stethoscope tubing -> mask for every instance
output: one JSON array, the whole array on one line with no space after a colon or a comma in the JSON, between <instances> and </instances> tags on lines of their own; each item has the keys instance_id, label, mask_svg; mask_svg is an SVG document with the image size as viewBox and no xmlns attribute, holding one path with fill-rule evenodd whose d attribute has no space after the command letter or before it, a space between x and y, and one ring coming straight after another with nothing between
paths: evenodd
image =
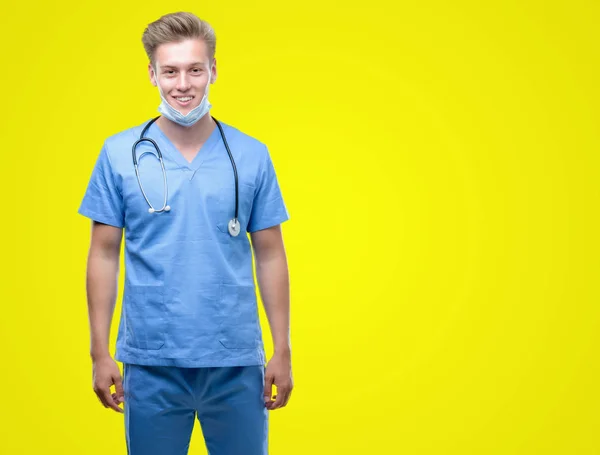
<instances>
[{"instance_id":1,"label":"stethoscope tubing","mask_svg":"<svg viewBox=\"0 0 600 455\"><path fill-rule=\"evenodd\" d=\"M140 189L144 197L152 212L157 213L171 210L167 204L168 198L168 188L165 168L162 154L158 145L153 139L144 136L149 127L161 116L157 116L146 125L141 133L139 139L132 145L132 158L136 175ZM163 207L159 210L153 208L143 188L139 175L138 161L136 154L136 146L143 142L148 142L152 144L156 151L160 162L163 175L164 195ZM235 211L234 220L237 222L239 215L239 189L237 168L222 127L219 121L215 118L211 116L218 128L233 168L235 183ZM144 152L140 158L146 153L152 152Z\"/></svg>"}]
</instances>

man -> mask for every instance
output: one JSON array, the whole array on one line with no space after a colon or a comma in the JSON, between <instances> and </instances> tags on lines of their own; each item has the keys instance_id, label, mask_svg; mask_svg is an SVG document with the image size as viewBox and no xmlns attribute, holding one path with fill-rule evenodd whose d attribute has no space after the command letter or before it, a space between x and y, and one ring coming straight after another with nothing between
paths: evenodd
<instances>
[{"instance_id":1,"label":"man","mask_svg":"<svg viewBox=\"0 0 600 455\"><path fill-rule=\"evenodd\" d=\"M157 121L150 121L109 137L104 143L78 213L93 219L87 274L87 287L94 389L103 405L124 413L127 446L129 455L179 455L187 453L195 418L199 420L210 455L261 455L267 453L268 411L286 406L292 389L291 354L289 331L289 277L280 225L289 218L267 148L261 142L211 117L207 91L217 78L215 33L209 24L188 13L174 13L149 24L142 39L149 61L148 69L151 83L158 88L162 100ZM109 353L109 331L116 298L120 248L123 228L125 232L125 281L122 309L114 359L123 363L123 377ZM274 343L274 354L266 365L252 269L252 249L255 257L256 275Z\"/></svg>"}]
</instances>

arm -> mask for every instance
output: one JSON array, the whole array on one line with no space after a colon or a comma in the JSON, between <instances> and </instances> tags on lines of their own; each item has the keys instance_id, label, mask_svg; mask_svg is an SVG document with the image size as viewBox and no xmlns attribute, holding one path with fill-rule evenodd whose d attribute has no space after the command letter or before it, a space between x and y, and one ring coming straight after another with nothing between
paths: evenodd
<instances>
[{"instance_id":1,"label":"arm","mask_svg":"<svg viewBox=\"0 0 600 455\"><path fill-rule=\"evenodd\" d=\"M86 282L90 333L90 354L93 362L94 378L94 390L105 407L110 407L121 413L122 411L117 404L122 401L123 394L119 367L109 354L109 342L110 328L116 302L122 229L93 221L92 227L91 244L88 257ZM113 383L116 388L116 394L111 397L110 388Z\"/></svg>"},{"instance_id":2,"label":"arm","mask_svg":"<svg viewBox=\"0 0 600 455\"><path fill-rule=\"evenodd\" d=\"M286 405L293 387L293 381L291 373L290 307L289 278L286 255L280 225L251 233L251 239L254 252L258 285L270 327L274 346L274 354L267 366L265 382L265 400L269 409L275 409ZM275 401L271 402L271 387L273 383L277 386L278 394Z\"/></svg>"},{"instance_id":3,"label":"arm","mask_svg":"<svg viewBox=\"0 0 600 455\"><path fill-rule=\"evenodd\" d=\"M117 294L120 249L122 234L122 229L99 223L93 221L90 248L88 258L86 283L90 329L90 354L93 361L109 355L109 341L110 327L113 315Z\"/></svg>"}]
</instances>

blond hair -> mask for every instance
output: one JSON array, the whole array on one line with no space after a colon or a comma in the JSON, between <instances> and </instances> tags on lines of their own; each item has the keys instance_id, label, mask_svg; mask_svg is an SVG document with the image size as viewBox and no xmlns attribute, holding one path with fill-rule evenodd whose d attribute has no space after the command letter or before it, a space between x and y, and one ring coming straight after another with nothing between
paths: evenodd
<instances>
[{"instance_id":1,"label":"blond hair","mask_svg":"<svg viewBox=\"0 0 600 455\"><path fill-rule=\"evenodd\" d=\"M188 12L178 12L165 15L148 25L143 34L142 41L145 51L153 67L155 62L154 58L156 49L163 44L182 41L188 39L202 39L206 44L211 62L216 52L216 35L211 25L207 22Z\"/></svg>"}]
</instances>

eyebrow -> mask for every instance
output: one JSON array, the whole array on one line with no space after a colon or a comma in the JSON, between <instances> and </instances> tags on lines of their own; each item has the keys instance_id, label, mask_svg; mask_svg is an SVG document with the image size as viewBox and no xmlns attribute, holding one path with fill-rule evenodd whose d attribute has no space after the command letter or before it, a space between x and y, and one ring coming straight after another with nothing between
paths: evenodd
<instances>
[{"instance_id":1,"label":"eyebrow","mask_svg":"<svg viewBox=\"0 0 600 455\"><path fill-rule=\"evenodd\" d=\"M193 63L192 63L188 66L202 66L206 65L202 62L195 62ZM172 65L163 65L160 67L165 68L177 68L176 66Z\"/></svg>"}]
</instances>

